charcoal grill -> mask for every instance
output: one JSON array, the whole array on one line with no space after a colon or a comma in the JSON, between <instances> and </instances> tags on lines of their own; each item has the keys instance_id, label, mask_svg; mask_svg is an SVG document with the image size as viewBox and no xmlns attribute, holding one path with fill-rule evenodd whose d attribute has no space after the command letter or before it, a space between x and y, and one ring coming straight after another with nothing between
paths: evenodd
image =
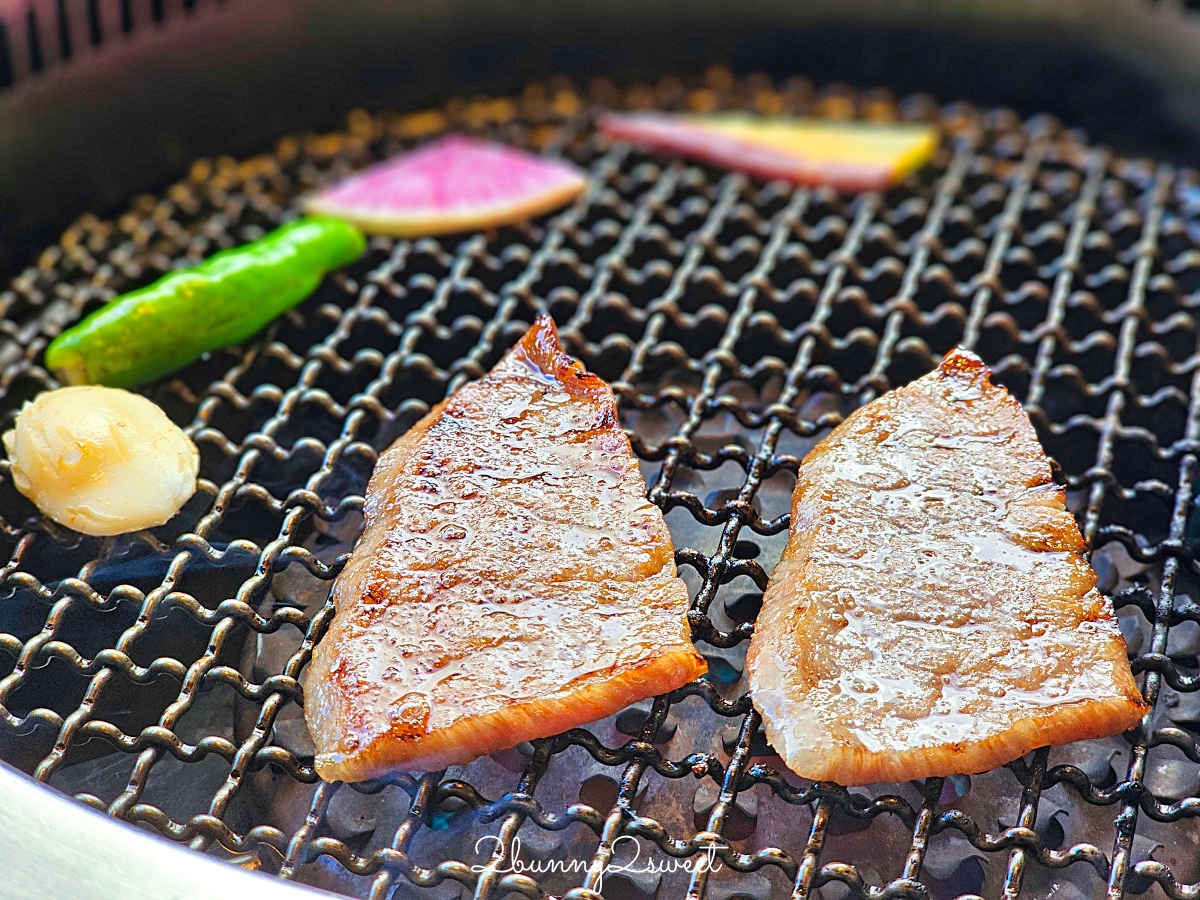
<instances>
[{"instance_id":1,"label":"charcoal grill","mask_svg":"<svg viewBox=\"0 0 1200 900\"><path fill-rule=\"evenodd\" d=\"M4 415L55 382L39 364L46 341L111 295L255 236L294 213L300 193L452 127L570 158L590 171L591 187L572 207L521 227L439 240L373 239L368 253L249 345L215 353L147 391L194 438L203 458L199 493L168 526L117 539L85 539L36 516L0 464L0 759L79 802L57 800L11 769L1 769L0 845L22 853L4 862L31 891L80 866L79 847L97 847L90 896L158 896L159 878L188 896L300 893L182 852L84 810L80 804L179 844L282 879L370 898L545 897L879 898L1200 896L1200 697L1195 486L1200 440L1200 359L1195 308L1200 302L1200 177L1193 171L1116 156L1053 120L873 92L732 76L718 67L699 80L669 77L639 86L535 82L516 98L473 98L420 114L350 114L345 130L285 138L268 154L195 162L186 178L112 218L82 217L0 294ZM768 575L786 540L789 495L802 454L856 406L931 369L956 344L974 348L1024 404L1064 478L1105 589L1114 599L1152 713L1134 736L1036 752L993 773L853 790L794 778L767 747L740 678L744 650ZM567 349L612 383L654 501L665 511L694 600L689 622L712 671L707 678L604 721L448 771L349 785L320 783L299 709L306 662L332 617L328 591L361 527L362 494L377 454L449 391L485 372L543 309L555 316ZM746 109L938 122L945 137L933 163L889 192L849 198L824 189L796 190L608 142L592 129L598 109ZM657 870L630 871L633 840ZM695 866L715 842L716 872Z\"/></svg>"}]
</instances>

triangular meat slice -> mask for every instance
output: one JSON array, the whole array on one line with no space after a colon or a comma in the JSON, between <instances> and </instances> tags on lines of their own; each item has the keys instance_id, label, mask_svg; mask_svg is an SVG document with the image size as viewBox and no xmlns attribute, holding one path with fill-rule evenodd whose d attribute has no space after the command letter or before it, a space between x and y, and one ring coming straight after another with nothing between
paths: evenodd
<instances>
[{"instance_id":1,"label":"triangular meat slice","mask_svg":"<svg viewBox=\"0 0 1200 900\"><path fill-rule=\"evenodd\" d=\"M988 367L968 351L956 350L933 373L878 399L850 416L804 458L794 493L790 539L769 584L746 659L751 693L773 747L799 776L851 785L985 771L1041 746L1118 733L1135 725L1147 709L1135 684L1110 602L1096 590L1096 577L1083 557L1084 543L1026 413L1003 388L991 384Z\"/></svg>"},{"instance_id":2,"label":"triangular meat slice","mask_svg":"<svg viewBox=\"0 0 1200 900\"><path fill-rule=\"evenodd\" d=\"M325 779L362 780L395 769L432 771L601 718L637 701L681 686L706 671L685 624L690 601L675 566L672 542L659 509L648 501L637 461L617 419L613 394L609 386L561 351L552 320L543 316L491 373L438 405L380 458L367 490L365 532L334 588L336 615L328 633L316 647L305 687L305 711L317 747L316 768Z\"/></svg>"},{"instance_id":3,"label":"triangular meat slice","mask_svg":"<svg viewBox=\"0 0 1200 900\"><path fill-rule=\"evenodd\" d=\"M453 134L354 174L311 197L306 204L306 212L346 219L365 231L404 237L416 237L490 228L513 223L547 213L571 201L586 188L585 174L573 165L500 144Z\"/></svg>"},{"instance_id":4,"label":"triangular meat slice","mask_svg":"<svg viewBox=\"0 0 1200 900\"><path fill-rule=\"evenodd\" d=\"M741 114L684 115L654 112L608 114L599 121L600 129L612 138L685 156L768 179L780 179L803 185L829 185L845 192L884 189L929 161L938 146L938 130L928 125L909 123L877 123L809 118L749 116Z\"/></svg>"}]
</instances>

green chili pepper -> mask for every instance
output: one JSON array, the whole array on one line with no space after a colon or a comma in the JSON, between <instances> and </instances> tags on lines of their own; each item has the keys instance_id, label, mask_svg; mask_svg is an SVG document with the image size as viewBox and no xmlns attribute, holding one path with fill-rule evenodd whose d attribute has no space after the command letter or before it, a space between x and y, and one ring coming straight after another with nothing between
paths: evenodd
<instances>
[{"instance_id":1,"label":"green chili pepper","mask_svg":"<svg viewBox=\"0 0 1200 900\"><path fill-rule=\"evenodd\" d=\"M199 265L167 274L147 287L119 296L56 338L45 351L46 365L68 384L100 384L115 387L131 387L176 370L207 351L247 340L272 320L310 295L327 272L356 260L365 249L365 238L357 228L338 219L303 218L244 246L218 253Z\"/></svg>"}]
</instances>

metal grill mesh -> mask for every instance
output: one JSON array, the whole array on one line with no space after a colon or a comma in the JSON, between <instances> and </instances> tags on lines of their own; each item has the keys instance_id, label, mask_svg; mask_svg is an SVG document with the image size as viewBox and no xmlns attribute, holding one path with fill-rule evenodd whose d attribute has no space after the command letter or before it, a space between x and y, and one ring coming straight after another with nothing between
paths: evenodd
<instances>
[{"instance_id":1,"label":"metal grill mesh","mask_svg":"<svg viewBox=\"0 0 1200 900\"><path fill-rule=\"evenodd\" d=\"M1117 896L1155 888L1174 898L1200 897L1197 855L1200 609L1188 598L1196 579L1194 484L1200 447L1200 360L1196 334L1200 257L1192 237L1200 190L1195 173L1115 158L1053 122L910 99L732 78L716 69L702 81L638 87L533 85L517 100L455 101L439 112L385 118L352 113L346 133L286 139L268 156L201 163L161 197L142 197L116 220L81 219L0 297L5 413L54 382L37 362L48 338L114 293L261 233L286 215L299 192L452 126L572 158L592 172L592 187L573 207L522 228L447 240L373 241L366 260L342 272L245 350L217 353L148 393L193 435L203 457L201 491L169 526L112 540L83 539L37 517L0 467L0 756L98 809L246 865L362 896L553 895L767 897ZM796 780L767 749L741 680L741 660L768 574L786 539L788 499L802 453L855 406L930 369L955 343L974 347L1025 404L1049 453L1060 462L1103 584L1114 597L1154 714L1131 746L1121 738L1044 751L989 774L851 791ZM362 493L378 452L449 391L486 371L542 308L553 312L569 350L614 384L631 438L677 542L679 566L695 597L690 623L712 674L641 709L454 770L352 786L318 783L299 708L304 668L330 617L329 587L361 525ZM946 136L935 163L888 194L846 199L826 190L796 191L606 143L589 126L595 106L734 109L938 120ZM701 859L720 835L715 871L667 871L671 859ZM514 860L583 860L585 872L524 871ZM655 872L620 872L636 840Z\"/></svg>"}]
</instances>

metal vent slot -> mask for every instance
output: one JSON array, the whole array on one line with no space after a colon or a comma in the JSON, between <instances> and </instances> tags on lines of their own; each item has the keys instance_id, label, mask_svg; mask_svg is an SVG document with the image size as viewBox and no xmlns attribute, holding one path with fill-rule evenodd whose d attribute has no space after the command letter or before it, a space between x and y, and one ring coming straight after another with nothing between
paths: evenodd
<instances>
[{"instance_id":1,"label":"metal vent slot","mask_svg":"<svg viewBox=\"0 0 1200 900\"><path fill-rule=\"evenodd\" d=\"M719 69L697 84L673 78L625 90L597 81L583 94L566 82L533 85L516 100L456 100L439 112L410 116L351 115L346 133L285 138L269 156L196 162L189 177L111 221L84 217L0 295L0 383L6 415L53 382L39 364L42 347L66 323L176 264L255 237L290 214L301 192L453 127L566 156L590 170L592 187L574 206L525 226L438 240L372 240L370 252L248 346L214 354L147 392L190 431L202 453L202 489L172 524L106 542L72 535L39 518L0 471L0 757L89 805L178 842L269 872L362 897L568 897L867 898L1158 896L1192 900L1200 893L1200 620L1195 489L1200 438L1200 357L1195 315L1200 274L1200 182L1194 172L1115 157L1053 121L910 98L732 77ZM974 346L1027 407L1047 449L1060 463L1105 593L1112 595L1153 715L1130 744L1120 738L1040 751L990 774L851 790L794 779L767 747L743 689L741 662L767 577L786 539L790 493L802 455L857 405L928 370L958 343ZM361 525L362 493L378 453L452 389L487 370L542 308L554 314L570 351L615 385L623 421L678 545L678 564L694 595L693 631L712 668L708 678L608 720L449 771L351 786L319 783L300 710L303 670L332 613L327 594ZM934 164L888 193L854 198L784 187L606 142L590 129L594 109L647 107L748 109L938 121L946 138ZM641 873L599 868L628 858L634 837L657 867L690 860L693 870ZM720 835L719 872L696 870L705 834ZM525 864L580 861L583 871L512 871L517 844Z\"/></svg>"},{"instance_id":2,"label":"metal vent slot","mask_svg":"<svg viewBox=\"0 0 1200 900\"><path fill-rule=\"evenodd\" d=\"M119 34L128 36L147 23L163 26L177 20L182 12L190 16L202 6L194 0L179 0L178 5L170 5L160 0L149 0L135 9L134 0L34 0L17 12L15 3L7 16L0 16L0 89L46 71L56 64L69 62L78 57L84 45L94 49L102 48ZM13 42L18 42L23 49L14 59Z\"/></svg>"},{"instance_id":3,"label":"metal vent slot","mask_svg":"<svg viewBox=\"0 0 1200 900\"><path fill-rule=\"evenodd\" d=\"M65 61L70 59L73 52L66 0L56 0L59 58Z\"/></svg>"},{"instance_id":4,"label":"metal vent slot","mask_svg":"<svg viewBox=\"0 0 1200 900\"><path fill-rule=\"evenodd\" d=\"M11 86L15 78L13 64L9 29L7 25L0 21L0 89Z\"/></svg>"},{"instance_id":5,"label":"metal vent slot","mask_svg":"<svg viewBox=\"0 0 1200 900\"><path fill-rule=\"evenodd\" d=\"M103 43L104 37L101 16L98 4L100 0L88 0L86 9L89 40L92 46L97 47Z\"/></svg>"},{"instance_id":6,"label":"metal vent slot","mask_svg":"<svg viewBox=\"0 0 1200 900\"><path fill-rule=\"evenodd\" d=\"M26 33L28 45L28 57L30 70L34 73L40 72L44 65L43 54L36 8L30 7L26 15Z\"/></svg>"}]
</instances>

